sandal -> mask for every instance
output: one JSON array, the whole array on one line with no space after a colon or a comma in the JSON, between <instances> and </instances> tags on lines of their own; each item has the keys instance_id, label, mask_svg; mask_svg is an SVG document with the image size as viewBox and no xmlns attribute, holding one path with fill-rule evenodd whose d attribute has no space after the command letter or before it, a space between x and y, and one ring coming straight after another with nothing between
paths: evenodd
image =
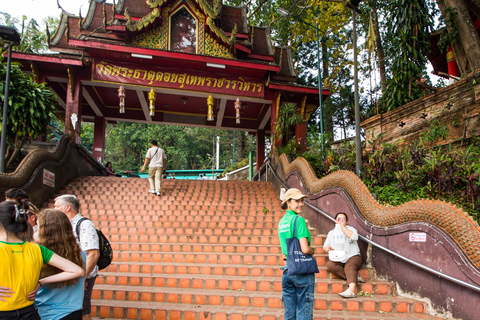
<instances>
[{"instance_id":1,"label":"sandal","mask_svg":"<svg viewBox=\"0 0 480 320\"><path fill-rule=\"evenodd\" d=\"M343 292L342 292L338 294L344 298L352 298L356 297L356 294L352 292L348 289Z\"/></svg>"}]
</instances>

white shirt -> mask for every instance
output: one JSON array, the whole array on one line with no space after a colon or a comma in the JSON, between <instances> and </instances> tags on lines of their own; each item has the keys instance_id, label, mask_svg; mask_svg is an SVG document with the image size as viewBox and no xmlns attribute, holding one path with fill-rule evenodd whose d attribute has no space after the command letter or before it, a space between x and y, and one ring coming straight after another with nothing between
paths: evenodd
<instances>
[{"instance_id":1,"label":"white shirt","mask_svg":"<svg viewBox=\"0 0 480 320\"><path fill-rule=\"evenodd\" d=\"M167 158L165 154L164 150L158 147L152 147L147 151L146 158L150 158L149 167L153 168L154 167L163 167L163 160Z\"/></svg>"},{"instance_id":2,"label":"white shirt","mask_svg":"<svg viewBox=\"0 0 480 320\"><path fill-rule=\"evenodd\" d=\"M358 234L357 230L353 227L347 225L346 228L353 232L351 238L347 238L343 231L339 231L343 234L343 241L339 240L340 239L335 239L335 229L331 230L328 234L325 242L323 247L329 246L335 250L342 250L346 251L345 259L340 262L345 263L352 257L361 253L358 246Z\"/></svg>"},{"instance_id":3,"label":"white shirt","mask_svg":"<svg viewBox=\"0 0 480 320\"><path fill-rule=\"evenodd\" d=\"M76 228L77 222L83 217L79 212L75 217L70 220L73 229L74 235L82 251L86 252L86 251L90 250L99 249L99 240L97 232L95 226L91 220L85 220L81 223L80 228L80 240L76 232ZM90 278L98 275L98 267L96 264L93 270L86 278Z\"/></svg>"}]
</instances>

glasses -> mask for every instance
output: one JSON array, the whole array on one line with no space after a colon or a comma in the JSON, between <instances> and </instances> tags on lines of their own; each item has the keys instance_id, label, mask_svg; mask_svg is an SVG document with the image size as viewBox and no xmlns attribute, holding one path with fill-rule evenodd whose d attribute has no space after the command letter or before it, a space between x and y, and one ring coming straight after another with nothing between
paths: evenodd
<instances>
[{"instance_id":1,"label":"glasses","mask_svg":"<svg viewBox=\"0 0 480 320\"><path fill-rule=\"evenodd\" d=\"M346 221L346 219L342 217L338 217L337 220L338 222L342 222Z\"/></svg>"}]
</instances>

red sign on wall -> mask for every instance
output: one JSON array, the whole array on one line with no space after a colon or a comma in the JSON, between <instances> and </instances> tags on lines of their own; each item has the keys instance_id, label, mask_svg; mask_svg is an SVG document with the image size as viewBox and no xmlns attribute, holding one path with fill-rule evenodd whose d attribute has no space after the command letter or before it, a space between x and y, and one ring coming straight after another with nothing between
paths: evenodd
<instances>
[{"instance_id":1,"label":"red sign on wall","mask_svg":"<svg viewBox=\"0 0 480 320\"><path fill-rule=\"evenodd\" d=\"M256 79L245 77L219 76L197 72L178 69L169 69L165 68L141 66L125 63L119 64L104 60L94 60L93 67L92 80L130 84L135 84L155 87L179 89L212 93L217 93L228 94L237 96L264 97L264 84Z\"/></svg>"}]
</instances>

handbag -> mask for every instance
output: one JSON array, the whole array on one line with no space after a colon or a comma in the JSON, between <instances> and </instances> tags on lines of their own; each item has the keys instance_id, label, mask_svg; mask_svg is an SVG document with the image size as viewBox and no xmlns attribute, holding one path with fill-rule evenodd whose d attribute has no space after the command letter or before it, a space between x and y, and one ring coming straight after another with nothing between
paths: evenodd
<instances>
[{"instance_id":1,"label":"handbag","mask_svg":"<svg viewBox=\"0 0 480 320\"><path fill-rule=\"evenodd\" d=\"M296 224L298 216L294 219L294 225L293 238L286 238L287 250L287 275L305 275L307 274L318 273L319 271L316 260L310 255L306 255L302 252L299 240L297 239L296 232Z\"/></svg>"},{"instance_id":2,"label":"handbag","mask_svg":"<svg viewBox=\"0 0 480 320\"><path fill-rule=\"evenodd\" d=\"M343 261L346 256L346 251L342 250L329 250L328 252L329 260L335 262L339 262Z\"/></svg>"}]
</instances>

